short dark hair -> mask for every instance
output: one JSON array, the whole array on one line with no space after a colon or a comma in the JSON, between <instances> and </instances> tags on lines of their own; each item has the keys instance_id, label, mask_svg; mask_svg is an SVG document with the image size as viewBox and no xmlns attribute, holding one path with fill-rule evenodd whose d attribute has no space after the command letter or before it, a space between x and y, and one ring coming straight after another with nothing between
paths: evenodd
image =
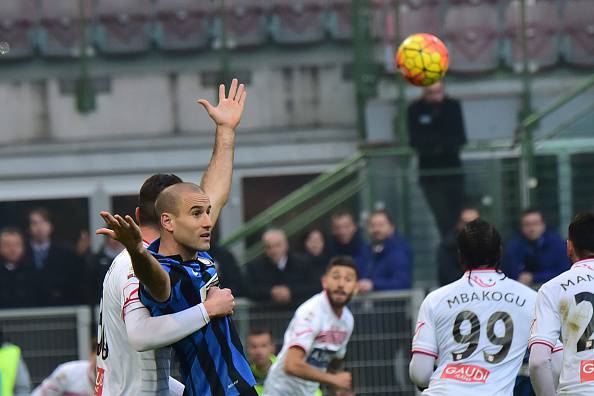
<instances>
[{"instance_id":1,"label":"short dark hair","mask_svg":"<svg viewBox=\"0 0 594 396\"><path fill-rule=\"evenodd\" d=\"M182 179L173 174L155 174L146 179L141 188L138 196L139 218L140 225L152 225L157 226L159 223L155 209L155 203L160 192L172 185L182 182Z\"/></svg>"},{"instance_id":2,"label":"short dark hair","mask_svg":"<svg viewBox=\"0 0 594 396\"><path fill-rule=\"evenodd\" d=\"M354 224L355 222L355 218L353 214L349 211L345 209L340 209L331 214L331 220L334 220L338 218L346 216L350 217Z\"/></svg>"},{"instance_id":3,"label":"short dark hair","mask_svg":"<svg viewBox=\"0 0 594 396\"><path fill-rule=\"evenodd\" d=\"M370 219L374 216L379 215L383 215L388 221L391 225L394 225L394 222L392 217L389 212L385 209L377 209L379 210L375 210L370 213L368 218Z\"/></svg>"},{"instance_id":4,"label":"short dark hair","mask_svg":"<svg viewBox=\"0 0 594 396\"><path fill-rule=\"evenodd\" d=\"M24 236L23 232L19 229L15 227L11 226L7 226L1 229L0 230L0 236L2 236L5 234L14 234L19 235L22 240L24 240Z\"/></svg>"},{"instance_id":5,"label":"short dark hair","mask_svg":"<svg viewBox=\"0 0 594 396\"><path fill-rule=\"evenodd\" d=\"M479 218L467 223L458 235L457 242L461 263L465 269L472 269L487 266L492 266L499 270L501 256L502 246L501 236L495 227L486 221Z\"/></svg>"},{"instance_id":6,"label":"short dark hair","mask_svg":"<svg viewBox=\"0 0 594 396\"><path fill-rule=\"evenodd\" d=\"M527 216L532 214L536 214L540 215L541 218L544 222L544 216L542 212L538 209L534 208L526 208L528 209L524 209L521 214L521 219L522 219Z\"/></svg>"},{"instance_id":7,"label":"short dark hair","mask_svg":"<svg viewBox=\"0 0 594 396\"><path fill-rule=\"evenodd\" d=\"M250 329L248 336L253 336L266 334L270 336L271 339L273 339L273 336L271 330L267 328L261 327L255 327Z\"/></svg>"},{"instance_id":8,"label":"short dark hair","mask_svg":"<svg viewBox=\"0 0 594 396\"><path fill-rule=\"evenodd\" d=\"M31 209L28 214L29 221L30 221L30 217L34 214L38 214L40 216L47 222L51 224L53 224L50 212L45 208L43 207L36 207L32 209Z\"/></svg>"},{"instance_id":9,"label":"short dark hair","mask_svg":"<svg viewBox=\"0 0 594 396\"><path fill-rule=\"evenodd\" d=\"M594 213L579 213L574 218L568 228L568 239L572 242L575 253L578 258L582 259L594 256Z\"/></svg>"},{"instance_id":10,"label":"short dark hair","mask_svg":"<svg viewBox=\"0 0 594 396\"><path fill-rule=\"evenodd\" d=\"M331 259L327 267L326 272L327 273L333 268L339 266L343 266L351 268L354 270L358 279L358 269L352 257L350 256L342 255L344 256L336 256L332 258Z\"/></svg>"}]
</instances>

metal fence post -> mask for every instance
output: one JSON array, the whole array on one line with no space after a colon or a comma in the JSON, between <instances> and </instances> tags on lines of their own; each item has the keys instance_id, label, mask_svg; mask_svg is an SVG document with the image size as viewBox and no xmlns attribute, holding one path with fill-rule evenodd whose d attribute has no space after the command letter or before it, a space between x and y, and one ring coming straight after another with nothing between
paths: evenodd
<instances>
[{"instance_id":1,"label":"metal fence post","mask_svg":"<svg viewBox=\"0 0 594 396\"><path fill-rule=\"evenodd\" d=\"M76 309L77 335L77 343L78 355L80 360L87 360L90 352L91 346L90 347L91 337L91 325L92 321L91 314L91 308L88 306L78 306Z\"/></svg>"},{"instance_id":2,"label":"metal fence post","mask_svg":"<svg viewBox=\"0 0 594 396\"><path fill-rule=\"evenodd\" d=\"M559 226L561 235L565 235L568 226L571 221L573 210L573 196L572 192L573 183L572 176L571 155L566 149L557 154L557 174L558 188L559 210Z\"/></svg>"}]
</instances>

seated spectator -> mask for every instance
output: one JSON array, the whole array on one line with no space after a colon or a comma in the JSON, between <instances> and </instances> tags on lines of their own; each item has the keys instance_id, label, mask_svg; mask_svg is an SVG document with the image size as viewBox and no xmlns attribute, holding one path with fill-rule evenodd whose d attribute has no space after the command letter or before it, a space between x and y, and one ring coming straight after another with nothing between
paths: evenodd
<instances>
[{"instance_id":1,"label":"seated spectator","mask_svg":"<svg viewBox=\"0 0 594 396\"><path fill-rule=\"evenodd\" d=\"M87 263L86 274L88 289L88 303L94 305L98 304L102 295L102 291L103 281L107 272L116 256L120 254L124 248L121 243L107 236L104 239L104 243L97 253L87 256Z\"/></svg>"},{"instance_id":2,"label":"seated spectator","mask_svg":"<svg viewBox=\"0 0 594 396\"><path fill-rule=\"evenodd\" d=\"M265 250L265 255L247 264L247 276L249 282L247 294L250 298L261 301L271 301L283 305L296 304L311 296L312 280L303 259L289 251L288 241L284 231L277 229L272 229L265 232L262 237Z\"/></svg>"},{"instance_id":3,"label":"seated spectator","mask_svg":"<svg viewBox=\"0 0 594 396\"><path fill-rule=\"evenodd\" d=\"M43 282L40 291L42 298L43 305L72 305L84 302L82 290L83 285L80 281L84 274L84 263L73 251L56 245L51 239L53 228L49 212L43 208L35 208L29 214L29 223L30 243L28 247L27 256L34 266Z\"/></svg>"},{"instance_id":4,"label":"seated spectator","mask_svg":"<svg viewBox=\"0 0 594 396\"><path fill-rule=\"evenodd\" d=\"M6 308L23 307L31 307L37 304L37 295L36 291L39 285L37 277L31 263L26 261L25 252L24 239L22 233L16 228L7 227L0 232L0 307Z\"/></svg>"},{"instance_id":5,"label":"seated spectator","mask_svg":"<svg viewBox=\"0 0 594 396\"><path fill-rule=\"evenodd\" d=\"M258 395L263 395L263 385L272 364L276 361L275 350L275 346L273 342L272 335L269 330L259 329L252 329L249 334L247 340L247 356L251 370L257 382L256 389Z\"/></svg>"},{"instance_id":6,"label":"seated spectator","mask_svg":"<svg viewBox=\"0 0 594 396\"><path fill-rule=\"evenodd\" d=\"M456 226L444 238L441 242L438 249L437 258L439 285L443 286L453 282L461 278L463 274L459 260L457 242L457 238L459 233L464 227L469 222L479 218L480 214L476 208L470 207L466 207L461 210Z\"/></svg>"},{"instance_id":7,"label":"seated spectator","mask_svg":"<svg viewBox=\"0 0 594 396\"><path fill-rule=\"evenodd\" d=\"M238 264L236 259L231 251L218 244L218 234L215 227L215 231L211 235L211 240L209 254L214 258L220 282L222 287L231 289L232 292L235 297L242 296L244 292L244 283L242 271Z\"/></svg>"},{"instance_id":8,"label":"seated spectator","mask_svg":"<svg viewBox=\"0 0 594 396\"><path fill-rule=\"evenodd\" d=\"M395 227L388 212L384 210L378 210L371 213L368 222L368 233L371 240L370 257L369 261L359 268L359 292L364 293L373 291L407 289L411 288L412 281L411 276L411 271L413 259L413 254L409 243L395 232Z\"/></svg>"},{"instance_id":9,"label":"seated spectator","mask_svg":"<svg viewBox=\"0 0 594 396\"><path fill-rule=\"evenodd\" d=\"M340 211L335 213L331 217L331 230L333 238L329 240L329 244L328 252L331 257L344 255L351 256L358 266L364 266L369 260L369 249L368 245L364 240L359 231L352 214L346 211Z\"/></svg>"},{"instance_id":10,"label":"seated spectator","mask_svg":"<svg viewBox=\"0 0 594 396\"><path fill-rule=\"evenodd\" d=\"M29 396L31 387L31 382L28 369L22 357L21 349L17 346L8 342L5 339L2 329L0 329L0 377L2 381L0 391L1 395L24 396ZM8 384L13 384L12 386Z\"/></svg>"},{"instance_id":11,"label":"seated spectator","mask_svg":"<svg viewBox=\"0 0 594 396\"><path fill-rule=\"evenodd\" d=\"M568 269L570 264L566 251L566 243L556 231L547 228L545 221L541 212L530 208L522 213L520 227L520 232L508 242L504 257L504 266L506 275L526 285L541 284L546 282Z\"/></svg>"},{"instance_id":12,"label":"seated spectator","mask_svg":"<svg viewBox=\"0 0 594 396\"><path fill-rule=\"evenodd\" d=\"M325 273L331 257L327 254L324 235L320 230L314 228L305 233L302 238L302 249L310 271L314 272L316 278L321 279ZM322 291L321 283L318 291Z\"/></svg>"}]
</instances>

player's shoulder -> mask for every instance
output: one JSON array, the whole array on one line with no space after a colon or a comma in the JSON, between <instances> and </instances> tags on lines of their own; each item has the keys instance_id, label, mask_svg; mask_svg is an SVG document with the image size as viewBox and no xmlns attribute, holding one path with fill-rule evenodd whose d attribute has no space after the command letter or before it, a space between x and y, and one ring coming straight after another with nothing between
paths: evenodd
<instances>
[{"instance_id":1,"label":"player's shoulder","mask_svg":"<svg viewBox=\"0 0 594 396\"><path fill-rule=\"evenodd\" d=\"M457 293L460 289L465 287L468 280L464 278L461 278L451 283L434 290L427 294L423 302L423 304L431 306L431 307L438 303L446 297L453 293Z\"/></svg>"},{"instance_id":2,"label":"player's shoulder","mask_svg":"<svg viewBox=\"0 0 594 396\"><path fill-rule=\"evenodd\" d=\"M323 316L325 311L324 306L325 302L324 299L326 298L323 292L315 295L310 298L304 302L299 306L295 312L295 316L301 318L314 318L318 317Z\"/></svg>"},{"instance_id":3,"label":"player's shoulder","mask_svg":"<svg viewBox=\"0 0 594 396\"><path fill-rule=\"evenodd\" d=\"M537 291L530 287L516 280L507 277L502 280L506 289L514 289L515 292L531 298L536 298Z\"/></svg>"},{"instance_id":4,"label":"player's shoulder","mask_svg":"<svg viewBox=\"0 0 594 396\"><path fill-rule=\"evenodd\" d=\"M134 275L131 258L127 250L123 250L114 258L106 276L106 280L117 281L125 280Z\"/></svg>"},{"instance_id":5,"label":"player's shoulder","mask_svg":"<svg viewBox=\"0 0 594 396\"><path fill-rule=\"evenodd\" d=\"M348 326L352 328L354 325L354 317L352 313L349 308L345 306L343 310L343 312L341 318L343 320L347 323Z\"/></svg>"},{"instance_id":6,"label":"player's shoulder","mask_svg":"<svg viewBox=\"0 0 594 396\"><path fill-rule=\"evenodd\" d=\"M543 294L548 295L553 294L561 290L561 285L566 283L577 273L572 267L564 272L546 282L542 284L538 292L539 294Z\"/></svg>"},{"instance_id":7,"label":"player's shoulder","mask_svg":"<svg viewBox=\"0 0 594 396\"><path fill-rule=\"evenodd\" d=\"M55 372L60 373L84 372L86 372L90 366L90 362L86 360L77 360L75 361L71 361L60 364L56 369Z\"/></svg>"}]
</instances>

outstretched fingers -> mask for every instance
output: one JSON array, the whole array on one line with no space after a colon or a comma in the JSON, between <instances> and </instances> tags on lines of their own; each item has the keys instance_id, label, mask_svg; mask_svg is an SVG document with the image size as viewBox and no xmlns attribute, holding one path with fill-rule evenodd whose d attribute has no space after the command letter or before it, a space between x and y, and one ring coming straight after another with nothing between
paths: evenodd
<instances>
[{"instance_id":1,"label":"outstretched fingers","mask_svg":"<svg viewBox=\"0 0 594 396\"><path fill-rule=\"evenodd\" d=\"M229 91L229 95L228 95L227 99L234 100L237 92L238 85L238 81L235 77L232 81Z\"/></svg>"},{"instance_id":2,"label":"outstretched fingers","mask_svg":"<svg viewBox=\"0 0 594 396\"><path fill-rule=\"evenodd\" d=\"M106 228L101 228L97 230L96 229L96 234L99 235L105 235L110 237L114 240L116 236L114 231L110 229Z\"/></svg>"},{"instance_id":3,"label":"outstretched fingers","mask_svg":"<svg viewBox=\"0 0 594 396\"><path fill-rule=\"evenodd\" d=\"M239 102L241 98L245 91L245 86L244 84L240 84L235 97L234 98L235 101Z\"/></svg>"}]
</instances>

